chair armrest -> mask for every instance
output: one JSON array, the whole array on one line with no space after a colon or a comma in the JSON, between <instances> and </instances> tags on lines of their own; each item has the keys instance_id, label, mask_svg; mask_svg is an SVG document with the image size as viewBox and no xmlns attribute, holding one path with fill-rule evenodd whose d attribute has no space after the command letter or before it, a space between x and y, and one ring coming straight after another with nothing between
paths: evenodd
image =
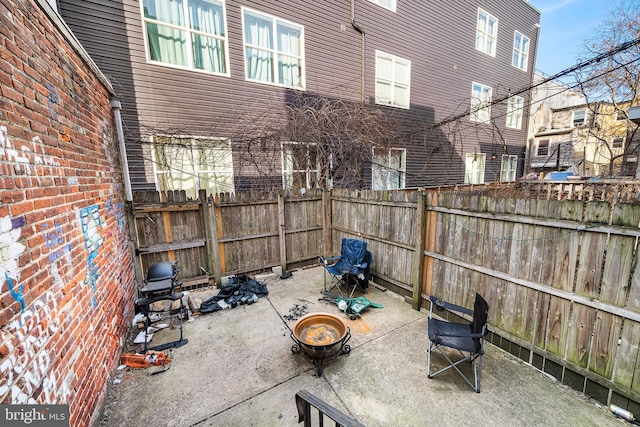
<instances>
[{"instance_id":1,"label":"chair armrest","mask_svg":"<svg viewBox=\"0 0 640 427\"><path fill-rule=\"evenodd\" d=\"M327 258L320 256L319 258L319 262L324 265L328 265L328 261L332 261L340 259L340 256L326 257Z\"/></svg>"},{"instance_id":2,"label":"chair armrest","mask_svg":"<svg viewBox=\"0 0 640 427\"><path fill-rule=\"evenodd\" d=\"M473 310L468 309L445 301L438 298L433 295L429 297L432 307L434 303L439 308L462 313L470 315L473 315Z\"/></svg>"}]
</instances>

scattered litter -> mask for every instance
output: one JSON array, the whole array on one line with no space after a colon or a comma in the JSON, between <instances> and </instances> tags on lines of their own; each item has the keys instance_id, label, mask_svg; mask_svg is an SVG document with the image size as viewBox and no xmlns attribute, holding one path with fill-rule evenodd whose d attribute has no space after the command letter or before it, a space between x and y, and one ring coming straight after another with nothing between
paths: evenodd
<instances>
[{"instance_id":1,"label":"scattered litter","mask_svg":"<svg viewBox=\"0 0 640 427\"><path fill-rule=\"evenodd\" d=\"M351 320L355 320L357 317L361 317L361 312L365 309L369 307L380 308L384 307L380 304L374 303L369 300L364 296L358 296L360 297L346 299L341 297L336 297L336 303L339 309L349 316Z\"/></svg>"},{"instance_id":2,"label":"scattered litter","mask_svg":"<svg viewBox=\"0 0 640 427\"><path fill-rule=\"evenodd\" d=\"M131 368L147 368L151 366L164 366L170 364L171 358L164 353L165 352L149 350L145 354L133 353L126 353L122 355L121 362L125 365Z\"/></svg>"},{"instance_id":3,"label":"scattered litter","mask_svg":"<svg viewBox=\"0 0 640 427\"><path fill-rule=\"evenodd\" d=\"M296 304L291 308L289 310L290 315L284 315L283 318L288 321L294 321L308 313L308 308L306 304L305 304L301 306L297 304Z\"/></svg>"},{"instance_id":4,"label":"scattered litter","mask_svg":"<svg viewBox=\"0 0 640 427\"><path fill-rule=\"evenodd\" d=\"M287 272L283 273L280 277L280 279L287 279L292 277L292 273L290 272Z\"/></svg>"},{"instance_id":5,"label":"scattered litter","mask_svg":"<svg viewBox=\"0 0 640 427\"><path fill-rule=\"evenodd\" d=\"M122 370L127 367L126 366L125 364L124 364L122 364L118 366L117 370Z\"/></svg>"},{"instance_id":6,"label":"scattered litter","mask_svg":"<svg viewBox=\"0 0 640 427\"><path fill-rule=\"evenodd\" d=\"M134 340L134 343L137 344L145 343L145 331L140 331ZM151 334L147 333L146 338L146 342L148 343L151 341L153 334Z\"/></svg>"},{"instance_id":7,"label":"scattered litter","mask_svg":"<svg viewBox=\"0 0 640 427\"><path fill-rule=\"evenodd\" d=\"M252 304L257 302L258 298L268 294L267 286L262 283L250 278L245 275L230 277L228 284L221 287L218 294L202 302L200 308L200 313L208 313L222 310L229 306L233 308L239 305Z\"/></svg>"},{"instance_id":8,"label":"scattered litter","mask_svg":"<svg viewBox=\"0 0 640 427\"><path fill-rule=\"evenodd\" d=\"M114 385L117 385L121 383L121 380L119 379L115 379L113 382Z\"/></svg>"},{"instance_id":9,"label":"scattered litter","mask_svg":"<svg viewBox=\"0 0 640 427\"><path fill-rule=\"evenodd\" d=\"M145 317L143 313L137 313L134 317L132 322L132 326L137 326L135 325L139 323L143 321Z\"/></svg>"}]
</instances>

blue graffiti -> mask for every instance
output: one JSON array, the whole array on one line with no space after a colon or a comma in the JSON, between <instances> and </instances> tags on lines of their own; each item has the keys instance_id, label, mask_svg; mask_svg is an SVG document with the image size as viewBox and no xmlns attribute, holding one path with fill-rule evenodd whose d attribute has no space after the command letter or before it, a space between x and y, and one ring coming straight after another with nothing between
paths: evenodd
<instances>
[{"instance_id":1,"label":"blue graffiti","mask_svg":"<svg viewBox=\"0 0 640 427\"><path fill-rule=\"evenodd\" d=\"M103 244L103 239L100 234L101 224L98 205L94 205L83 209L80 212L81 222L85 246L88 252L87 261L87 273L84 280L85 285L91 286L93 294L93 306L97 308L97 281L99 277L99 268L95 261L98 255L98 248Z\"/></svg>"},{"instance_id":2,"label":"blue graffiti","mask_svg":"<svg viewBox=\"0 0 640 427\"><path fill-rule=\"evenodd\" d=\"M21 311L24 312L26 305L24 298L24 284L20 285L18 290L16 291L13 286L13 282L8 273L9 272L5 272L5 278L8 284L9 291L11 295L14 299L20 303L21 307Z\"/></svg>"}]
</instances>

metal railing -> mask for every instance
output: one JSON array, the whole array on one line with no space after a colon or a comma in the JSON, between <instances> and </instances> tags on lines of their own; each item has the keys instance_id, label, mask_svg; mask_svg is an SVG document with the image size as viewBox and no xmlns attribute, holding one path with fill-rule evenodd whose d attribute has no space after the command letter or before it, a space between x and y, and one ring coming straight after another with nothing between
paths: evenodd
<instances>
[{"instance_id":1,"label":"metal railing","mask_svg":"<svg viewBox=\"0 0 640 427\"><path fill-rule=\"evenodd\" d=\"M345 414L339 410L305 390L303 390L296 393L295 399L298 412L298 423L304 422L304 427L311 427L312 423L311 408L314 407L318 412L318 426L323 427L325 418L326 417L334 421L336 427L366 427L353 418Z\"/></svg>"}]
</instances>

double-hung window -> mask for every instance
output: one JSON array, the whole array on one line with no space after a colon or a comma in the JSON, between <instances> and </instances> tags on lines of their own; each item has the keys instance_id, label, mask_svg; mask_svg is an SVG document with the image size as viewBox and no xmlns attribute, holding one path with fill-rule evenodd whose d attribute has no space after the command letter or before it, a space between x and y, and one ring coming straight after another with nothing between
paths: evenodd
<instances>
[{"instance_id":1,"label":"double-hung window","mask_svg":"<svg viewBox=\"0 0 640 427\"><path fill-rule=\"evenodd\" d=\"M523 108L524 106L524 99L519 96L513 96L508 99L506 125L508 128L521 129Z\"/></svg>"},{"instance_id":2,"label":"double-hung window","mask_svg":"<svg viewBox=\"0 0 640 427\"><path fill-rule=\"evenodd\" d=\"M536 156L546 156L549 154L549 150L550 140L548 139L540 139L542 140L537 140L536 145L535 157Z\"/></svg>"},{"instance_id":3,"label":"double-hung window","mask_svg":"<svg viewBox=\"0 0 640 427\"><path fill-rule=\"evenodd\" d=\"M228 75L228 54L225 9L225 1L211 0L142 0L142 5L146 36L147 58L149 62L203 71L216 74Z\"/></svg>"},{"instance_id":4,"label":"double-hung window","mask_svg":"<svg viewBox=\"0 0 640 427\"><path fill-rule=\"evenodd\" d=\"M508 182L515 181L517 168L517 163L518 157L515 155L502 155L501 167L500 182Z\"/></svg>"},{"instance_id":5,"label":"double-hung window","mask_svg":"<svg viewBox=\"0 0 640 427\"><path fill-rule=\"evenodd\" d=\"M376 190L399 189L405 188L406 162L406 150L397 148L387 149L373 148L372 179L372 189Z\"/></svg>"},{"instance_id":6,"label":"double-hung window","mask_svg":"<svg viewBox=\"0 0 640 427\"><path fill-rule=\"evenodd\" d=\"M283 168L283 187L286 189L318 188L320 183L320 164L317 145L312 143L304 143L291 142L282 144Z\"/></svg>"},{"instance_id":7,"label":"double-hung window","mask_svg":"<svg viewBox=\"0 0 640 427\"><path fill-rule=\"evenodd\" d=\"M248 80L300 89L304 88L305 83L304 72L304 31L302 26L272 16L248 9L243 7L243 21L245 64L245 75Z\"/></svg>"},{"instance_id":8,"label":"double-hung window","mask_svg":"<svg viewBox=\"0 0 640 427\"><path fill-rule=\"evenodd\" d=\"M410 105L410 87L411 65L410 61L399 57L376 50L376 75L375 102L378 104L389 105L401 108L409 109Z\"/></svg>"},{"instance_id":9,"label":"double-hung window","mask_svg":"<svg viewBox=\"0 0 640 427\"><path fill-rule=\"evenodd\" d=\"M494 57L496 56L497 31L498 27L498 19L482 9L478 8L476 39L476 49Z\"/></svg>"},{"instance_id":10,"label":"double-hung window","mask_svg":"<svg viewBox=\"0 0 640 427\"><path fill-rule=\"evenodd\" d=\"M396 12L396 0L369 0L369 1L387 9L391 11Z\"/></svg>"},{"instance_id":11,"label":"double-hung window","mask_svg":"<svg viewBox=\"0 0 640 427\"><path fill-rule=\"evenodd\" d=\"M484 183L485 164L486 158L486 154L482 153L466 153L465 172L465 178L464 182L467 184L479 184Z\"/></svg>"},{"instance_id":12,"label":"double-hung window","mask_svg":"<svg viewBox=\"0 0 640 427\"><path fill-rule=\"evenodd\" d=\"M479 83L473 82L472 87L472 93L470 111L470 120L478 122L488 122L490 118L490 105L492 97L492 88Z\"/></svg>"},{"instance_id":13,"label":"double-hung window","mask_svg":"<svg viewBox=\"0 0 640 427\"><path fill-rule=\"evenodd\" d=\"M515 30L513 52L512 65L522 70L526 71L528 66L529 46L529 38Z\"/></svg>"},{"instance_id":14,"label":"double-hung window","mask_svg":"<svg viewBox=\"0 0 640 427\"><path fill-rule=\"evenodd\" d=\"M154 144L154 159L157 188L162 191L175 190L184 190L189 197L196 198L199 190L206 189L210 194L234 191L234 184L232 154L229 140L222 138L196 138L176 136L155 136L153 140Z\"/></svg>"},{"instance_id":15,"label":"double-hung window","mask_svg":"<svg viewBox=\"0 0 640 427\"><path fill-rule=\"evenodd\" d=\"M585 124L586 114L586 110L577 110L572 112L572 127L582 126Z\"/></svg>"},{"instance_id":16,"label":"double-hung window","mask_svg":"<svg viewBox=\"0 0 640 427\"><path fill-rule=\"evenodd\" d=\"M623 150L626 137L622 136L614 136L616 137L612 137L612 141L611 146L612 150L619 151Z\"/></svg>"}]
</instances>

